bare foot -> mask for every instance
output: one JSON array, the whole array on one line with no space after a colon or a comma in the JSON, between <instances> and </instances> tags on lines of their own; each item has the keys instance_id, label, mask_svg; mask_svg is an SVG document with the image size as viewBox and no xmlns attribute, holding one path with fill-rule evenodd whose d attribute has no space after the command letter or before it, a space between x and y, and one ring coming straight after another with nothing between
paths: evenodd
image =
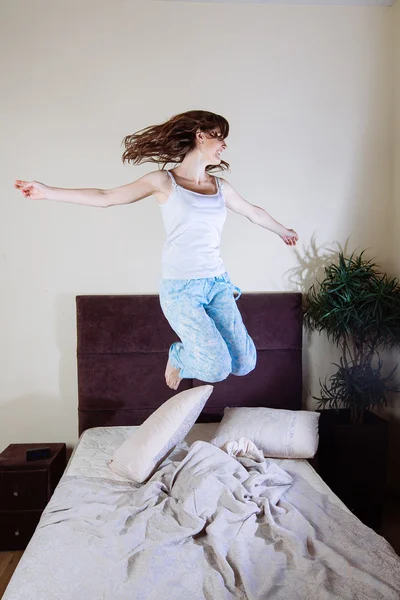
<instances>
[{"instance_id":1,"label":"bare foot","mask_svg":"<svg viewBox=\"0 0 400 600\"><path fill-rule=\"evenodd\" d=\"M168 360L165 373L165 377L167 385L172 389L176 390L181 382L181 378L179 376L180 369L175 368L171 363L169 359Z\"/></svg>"}]
</instances>

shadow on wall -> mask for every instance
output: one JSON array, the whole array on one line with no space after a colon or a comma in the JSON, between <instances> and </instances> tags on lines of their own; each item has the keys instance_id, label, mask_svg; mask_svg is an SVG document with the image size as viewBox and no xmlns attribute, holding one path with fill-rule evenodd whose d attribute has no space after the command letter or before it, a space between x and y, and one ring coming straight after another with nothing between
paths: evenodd
<instances>
[{"instance_id":1,"label":"shadow on wall","mask_svg":"<svg viewBox=\"0 0 400 600\"><path fill-rule=\"evenodd\" d=\"M318 248L316 242L315 234L313 234L308 247L303 249L303 255L294 247L294 252L298 262L297 266L292 268L285 272L288 277L289 282L299 291L306 294L311 286L324 278L325 272L325 268L334 262L337 255L341 250L345 255L351 252L348 250L349 239L348 237L343 248L337 241L332 243L338 247L336 249L328 248L324 245Z\"/></svg>"},{"instance_id":2,"label":"shadow on wall","mask_svg":"<svg viewBox=\"0 0 400 600\"><path fill-rule=\"evenodd\" d=\"M326 335L304 329L303 356L303 407L312 410L316 409L316 401L309 399L313 396L319 396L320 392L319 384L315 389L311 389L311 381L315 383L319 378L323 379L334 371L335 367L331 363L337 362L341 354L341 350L328 340ZM310 287L323 279L325 274L325 268L336 261L338 252L342 251L347 256L353 252L360 253L365 247L349 250L349 237L342 248L339 242L334 242L338 249L328 248L324 246L317 247L315 235L313 235L309 247L304 249L303 254L294 249L298 263L296 267L289 269L285 274L294 289L303 294L303 301ZM388 484L400 497L400 471L399 467L400 445L400 407L400 395L389 394L388 399L388 409L373 411L390 422L390 431L388 469ZM398 355L394 356L394 352L384 351L382 355L385 371L390 372L397 363ZM370 248L366 248L368 256L378 265L379 270L385 273L385 269L379 259L378 253L373 253ZM310 364L310 349L317 345L319 350L312 355L317 358L316 364ZM324 367L329 363L328 373L322 372L312 373L314 367L319 371L322 365ZM396 377L400 378L400 365ZM394 405L398 409L393 411Z\"/></svg>"},{"instance_id":3,"label":"shadow on wall","mask_svg":"<svg viewBox=\"0 0 400 600\"><path fill-rule=\"evenodd\" d=\"M317 246L315 234L314 233L308 246L304 246L302 251L296 248L293 249L298 265L286 271L285 275L293 291L302 292L304 304L305 296L312 285L322 280L325 274L325 268L330 265L341 250L347 254L349 240L347 239L343 249L338 241L333 243L337 248L327 248L326 245ZM319 384L315 389L311 389L311 382L318 381L319 377L324 377L329 374L320 372L321 362L324 367L333 362L337 362L341 351L324 337L312 332L303 327L303 351L302 355L303 373L303 395L302 404L305 409L316 410L316 401L311 397L319 395ZM310 360L310 351L315 348L313 355L320 358L312 364ZM317 373L313 373L316 368Z\"/></svg>"}]
</instances>

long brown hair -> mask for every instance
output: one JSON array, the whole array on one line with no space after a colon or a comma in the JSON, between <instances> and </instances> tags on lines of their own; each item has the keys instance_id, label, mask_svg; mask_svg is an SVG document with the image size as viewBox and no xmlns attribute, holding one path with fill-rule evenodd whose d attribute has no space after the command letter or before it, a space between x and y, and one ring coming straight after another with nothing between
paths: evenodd
<instances>
[{"instance_id":1,"label":"long brown hair","mask_svg":"<svg viewBox=\"0 0 400 600\"><path fill-rule=\"evenodd\" d=\"M162 170L169 163L181 163L187 153L196 147L196 131L199 129L204 132L210 133L212 129L219 127L223 138L227 137L229 133L229 122L220 115L211 112L199 110L192 110L174 116L164 123L147 127L125 137L122 142L125 146L125 150L122 156L122 160L136 164L147 162L162 164ZM229 163L222 160L219 165L207 165L206 171L221 170L229 170Z\"/></svg>"}]
</instances>

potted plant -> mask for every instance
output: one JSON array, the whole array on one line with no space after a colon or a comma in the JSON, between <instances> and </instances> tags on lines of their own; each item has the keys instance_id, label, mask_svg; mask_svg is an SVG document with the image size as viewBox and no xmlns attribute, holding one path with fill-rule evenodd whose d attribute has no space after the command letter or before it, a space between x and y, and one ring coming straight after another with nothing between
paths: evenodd
<instances>
[{"instance_id":1,"label":"potted plant","mask_svg":"<svg viewBox=\"0 0 400 600\"><path fill-rule=\"evenodd\" d=\"M321 410L318 461L320 473L329 485L360 518L372 525L379 525L385 480L388 440L388 423L370 410L386 407L388 392L400 392L400 387L394 382L396 367L385 377L382 372L383 362L380 351L400 345L400 281L381 273L373 262L364 258L364 251L358 255L352 254L348 258L340 251L337 261L325 268L325 279L310 288L305 298L304 319L306 327L326 334L341 350L341 357L335 373L321 383L321 397L315 397Z\"/></svg>"}]
</instances>

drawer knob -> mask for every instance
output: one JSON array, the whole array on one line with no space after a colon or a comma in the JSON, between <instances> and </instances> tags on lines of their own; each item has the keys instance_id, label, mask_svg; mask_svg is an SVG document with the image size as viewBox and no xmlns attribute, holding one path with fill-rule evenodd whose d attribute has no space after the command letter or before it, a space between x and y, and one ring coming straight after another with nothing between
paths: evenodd
<instances>
[{"instance_id":1,"label":"drawer knob","mask_svg":"<svg viewBox=\"0 0 400 600\"><path fill-rule=\"evenodd\" d=\"M19 532L20 534L19 530L16 530L14 533L15 536L19 536Z\"/></svg>"}]
</instances>

